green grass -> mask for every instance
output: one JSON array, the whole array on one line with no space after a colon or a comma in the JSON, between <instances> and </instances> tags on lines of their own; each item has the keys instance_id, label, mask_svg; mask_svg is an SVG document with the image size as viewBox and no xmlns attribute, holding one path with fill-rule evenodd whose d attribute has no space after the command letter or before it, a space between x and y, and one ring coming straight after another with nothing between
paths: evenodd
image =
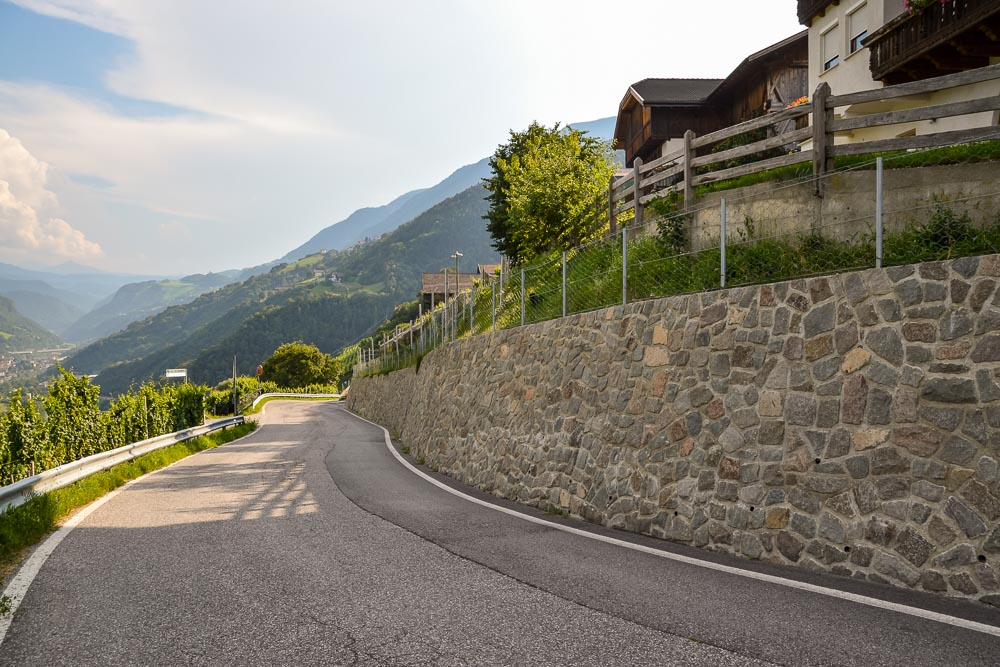
<instances>
[{"instance_id":1,"label":"green grass","mask_svg":"<svg viewBox=\"0 0 1000 667\"><path fill-rule=\"evenodd\" d=\"M981 142L916 151L894 151L835 157L835 169L840 170L850 169L861 170L874 170L877 157L883 157L885 168L889 169L966 164L993 161L1000 161L1000 140ZM696 188L696 197L716 192L755 185L762 183L808 179L812 174L812 166L810 162L763 171L739 177L701 185Z\"/></svg>"},{"instance_id":2,"label":"green grass","mask_svg":"<svg viewBox=\"0 0 1000 667\"><path fill-rule=\"evenodd\" d=\"M23 504L0 513L0 565L8 565L15 560L21 550L38 542L48 533L58 527L59 522L74 510L90 503L127 482L151 471L159 469L197 452L220 446L250 433L256 429L256 423L250 422L243 425L216 432L164 448L89 476L73 484L35 497Z\"/></svg>"},{"instance_id":3,"label":"green grass","mask_svg":"<svg viewBox=\"0 0 1000 667\"><path fill-rule=\"evenodd\" d=\"M337 401L341 399L325 397L269 397L259 402L255 408L244 410L242 414L247 416L260 413L264 406L269 402L278 400L287 401Z\"/></svg>"}]
</instances>

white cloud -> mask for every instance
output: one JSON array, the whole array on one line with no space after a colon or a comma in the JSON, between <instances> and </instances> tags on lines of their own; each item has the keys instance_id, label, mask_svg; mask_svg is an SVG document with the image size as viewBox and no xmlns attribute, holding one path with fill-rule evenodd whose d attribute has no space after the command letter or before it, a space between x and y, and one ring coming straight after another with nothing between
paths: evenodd
<instances>
[{"instance_id":1,"label":"white cloud","mask_svg":"<svg viewBox=\"0 0 1000 667\"><path fill-rule=\"evenodd\" d=\"M84 234L59 218L46 216L47 212L58 204L56 196L47 189L48 166L34 158L17 139L0 128L0 244L3 248L1 255L8 259L25 258L50 262L53 258L80 261L90 260L103 255L100 246L86 238Z\"/></svg>"},{"instance_id":2,"label":"white cloud","mask_svg":"<svg viewBox=\"0 0 1000 667\"><path fill-rule=\"evenodd\" d=\"M105 86L119 95L192 110L190 114L136 117L121 113L92 91L0 80L0 124L31 146L33 154L64 172L97 177L114 185L100 189L58 182L52 186L68 209L61 216L105 247L108 268L174 272L177 260L137 262L138 253L160 235L160 226L182 218L197 242L184 257L197 272L220 268L219 247L226 247L225 266L245 266L273 259L359 207L384 203L410 189L429 186L458 167L488 155L509 133L532 122L578 122L614 115L628 85L647 76L724 77L747 55L797 31L795 0L726 1L694 3L635 0L625 22L605 0L436 0L363 3L320 0L270 1L13 0L34 11L77 22L124 38L133 45L102 78Z\"/></svg>"}]
</instances>

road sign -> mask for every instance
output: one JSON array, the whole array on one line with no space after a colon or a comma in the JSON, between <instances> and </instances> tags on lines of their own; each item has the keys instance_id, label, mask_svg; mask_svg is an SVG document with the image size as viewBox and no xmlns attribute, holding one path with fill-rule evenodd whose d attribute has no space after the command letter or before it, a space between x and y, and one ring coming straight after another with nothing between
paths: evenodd
<instances>
[{"instance_id":1,"label":"road sign","mask_svg":"<svg viewBox=\"0 0 1000 667\"><path fill-rule=\"evenodd\" d=\"M166 369L165 374L166 378L187 378L187 369L183 368L178 369Z\"/></svg>"},{"instance_id":2,"label":"road sign","mask_svg":"<svg viewBox=\"0 0 1000 667\"><path fill-rule=\"evenodd\" d=\"M259 378L262 376L263 372L263 367L262 365L258 365L256 372L257 377Z\"/></svg>"}]
</instances>

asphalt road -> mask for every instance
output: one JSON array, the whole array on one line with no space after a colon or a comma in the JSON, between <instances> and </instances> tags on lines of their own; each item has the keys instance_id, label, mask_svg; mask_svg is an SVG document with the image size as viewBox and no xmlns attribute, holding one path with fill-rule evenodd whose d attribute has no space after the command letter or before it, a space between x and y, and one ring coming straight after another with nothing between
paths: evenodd
<instances>
[{"instance_id":1,"label":"asphalt road","mask_svg":"<svg viewBox=\"0 0 1000 667\"><path fill-rule=\"evenodd\" d=\"M338 403L272 402L265 409L260 430L249 438L199 454L133 483L87 517L54 551L28 591L0 648L0 665L175 664L544 665L997 665L1000 649L999 637L921 618L682 563L527 522L452 495L407 470L387 451L381 431L347 413ZM981 605L948 601L831 577L790 572L596 528L594 532L697 557L846 590L1000 626L1000 612Z\"/></svg>"}]
</instances>

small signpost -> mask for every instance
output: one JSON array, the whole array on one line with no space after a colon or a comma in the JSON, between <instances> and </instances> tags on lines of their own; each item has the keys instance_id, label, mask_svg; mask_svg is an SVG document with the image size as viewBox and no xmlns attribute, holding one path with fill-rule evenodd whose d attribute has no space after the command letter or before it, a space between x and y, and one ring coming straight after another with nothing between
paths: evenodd
<instances>
[{"instance_id":1,"label":"small signpost","mask_svg":"<svg viewBox=\"0 0 1000 667\"><path fill-rule=\"evenodd\" d=\"M187 368L180 368L178 369L166 369L165 374L165 378L184 378L186 381L187 375Z\"/></svg>"}]
</instances>

